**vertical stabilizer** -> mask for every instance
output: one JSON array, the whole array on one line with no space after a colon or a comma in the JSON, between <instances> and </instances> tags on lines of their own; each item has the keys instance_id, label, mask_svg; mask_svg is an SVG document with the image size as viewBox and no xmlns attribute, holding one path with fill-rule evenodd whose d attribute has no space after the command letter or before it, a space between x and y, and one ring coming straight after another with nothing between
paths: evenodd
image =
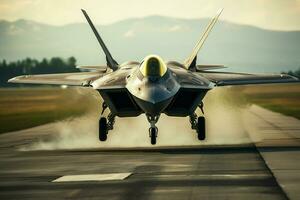
<instances>
[{"instance_id":1,"label":"vertical stabilizer","mask_svg":"<svg viewBox=\"0 0 300 200\"><path fill-rule=\"evenodd\" d=\"M204 33L202 35L198 41L189 57L184 61L184 66L188 69L190 69L191 66L192 68L192 64L195 68L196 62L196 58L199 51L203 45L212 29L218 20L218 19L221 14L223 10L222 8L217 14L211 21L206 28Z\"/></svg>"},{"instance_id":2,"label":"vertical stabilizer","mask_svg":"<svg viewBox=\"0 0 300 200\"><path fill-rule=\"evenodd\" d=\"M114 60L106 46L104 42L100 36L94 25L88 15L85 10L82 9L82 11L85 17L94 33L98 41L106 56L107 63L108 67L109 67L114 71L118 69L118 63Z\"/></svg>"}]
</instances>

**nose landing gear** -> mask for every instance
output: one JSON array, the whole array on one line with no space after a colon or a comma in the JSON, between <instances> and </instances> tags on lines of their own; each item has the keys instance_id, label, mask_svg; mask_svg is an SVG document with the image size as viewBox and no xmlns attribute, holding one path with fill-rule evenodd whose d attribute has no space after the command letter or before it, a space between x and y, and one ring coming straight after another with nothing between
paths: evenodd
<instances>
[{"instance_id":1,"label":"nose landing gear","mask_svg":"<svg viewBox=\"0 0 300 200\"><path fill-rule=\"evenodd\" d=\"M157 122L160 116L158 115L159 116L154 116L146 115L147 117L148 122L149 122L151 127L149 129L149 136L151 140L151 144L154 145L156 144L156 140L158 133L158 129L155 125Z\"/></svg>"},{"instance_id":2,"label":"nose landing gear","mask_svg":"<svg viewBox=\"0 0 300 200\"><path fill-rule=\"evenodd\" d=\"M149 130L149 136L151 140L151 144L154 145L156 144L156 140L158 132L158 128L156 127L150 127Z\"/></svg>"}]
</instances>

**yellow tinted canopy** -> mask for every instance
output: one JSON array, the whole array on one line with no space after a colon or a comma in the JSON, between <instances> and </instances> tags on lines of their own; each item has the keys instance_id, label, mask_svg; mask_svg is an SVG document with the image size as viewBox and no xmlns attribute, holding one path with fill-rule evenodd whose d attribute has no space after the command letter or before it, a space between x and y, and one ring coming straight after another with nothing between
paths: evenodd
<instances>
[{"instance_id":1,"label":"yellow tinted canopy","mask_svg":"<svg viewBox=\"0 0 300 200\"><path fill-rule=\"evenodd\" d=\"M154 55L150 55L145 58L143 63L142 64L140 68L141 73L145 76L157 76L161 77L166 73L167 69L166 65L165 64L162 59L158 56Z\"/></svg>"}]
</instances>

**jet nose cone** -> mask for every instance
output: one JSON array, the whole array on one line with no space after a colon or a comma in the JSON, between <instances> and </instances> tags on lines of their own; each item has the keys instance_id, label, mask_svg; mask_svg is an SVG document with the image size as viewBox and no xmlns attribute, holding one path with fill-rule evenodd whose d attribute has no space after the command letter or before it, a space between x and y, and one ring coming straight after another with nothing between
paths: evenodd
<instances>
[{"instance_id":1,"label":"jet nose cone","mask_svg":"<svg viewBox=\"0 0 300 200\"><path fill-rule=\"evenodd\" d=\"M139 70L138 72L129 78L126 87L140 108L147 114L160 113L168 106L171 101L173 97L179 90L180 86L174 78L168 74L162 77L155 76L151 77L151 76L147 77L139 76Z\"/></svg>"},{"instance_id":2,"label":"jet nose cone","mask_svg":"<svg viewBox=\"0 0 300 200\"><path fill-rule=\"evenodd\" d=\"M144 92L142 96L134 96L134 99L135 101L138 105L144 112L153 116L158 115L169 105L171 101L173 96L170 96L166 94L169 93L162 88L152 87L151 87L144 91Z\"/></svg>"},{"instance_id":3,"label":"jet nose cone","mask_svg":"<svg viewBox=\"0 0 300 200\"><path fill-rule=\"evenodd\" d=\"M141 109L146 113L152 115L157 115L161 113L170 103L172 101L173 97L176 93L175 91L168 88L166 84L156 83L151 83L143 86L144 87L140 87L139 91L134 95L133 96L136 102Z\"/></svg>"},{"instance_id":4,"label":"jet nose cone","mask_svg":"<svg viewBox=\"0 0 300 200\"><path fill-rule=\"evenodd\" d=\"M153 104L155 104L165 100L171 97L171 92L163 85L158 84L154 84L154 85L142 88L140 88L140 95L137 95L137 97L143 99L143 100Z\"/></svg>"}]
</instances>

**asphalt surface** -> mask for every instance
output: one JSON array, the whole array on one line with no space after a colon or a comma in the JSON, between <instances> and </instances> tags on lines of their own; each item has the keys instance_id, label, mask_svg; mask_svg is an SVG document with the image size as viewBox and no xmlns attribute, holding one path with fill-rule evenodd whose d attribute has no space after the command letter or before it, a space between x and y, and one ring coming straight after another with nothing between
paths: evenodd
<instances>
[{"instance_id":1,"label":"asphalt surface","mask_svg":"<svg viewBox=\"0 0 300 200\"><path fill-rule=\"evenodd\" d=\"M249 137L252 137L250 133L261 131L262 139L249 144L182 147L111 149L102 149L98 148L78 150L22 151L18 149L39 139L53 133L52 124L13 133L4 134L0 136L0 199L133 199L289 199L297 199L298 195L297 189L299 185L299 153L300 147L297 132L299 135L299 121L294 121L295 125L283 123L274 125L272 120L290 120L280 116L276 119L272 113L265 119L266 110L255 107L246 113L244 117L253 119L249 125ZM122 180L90 181L52 182L58 178L68 175L83 175L96 174L113 176L111 175L121 173L129 173L129 176Z\"/></svg>"}]
</instances>

